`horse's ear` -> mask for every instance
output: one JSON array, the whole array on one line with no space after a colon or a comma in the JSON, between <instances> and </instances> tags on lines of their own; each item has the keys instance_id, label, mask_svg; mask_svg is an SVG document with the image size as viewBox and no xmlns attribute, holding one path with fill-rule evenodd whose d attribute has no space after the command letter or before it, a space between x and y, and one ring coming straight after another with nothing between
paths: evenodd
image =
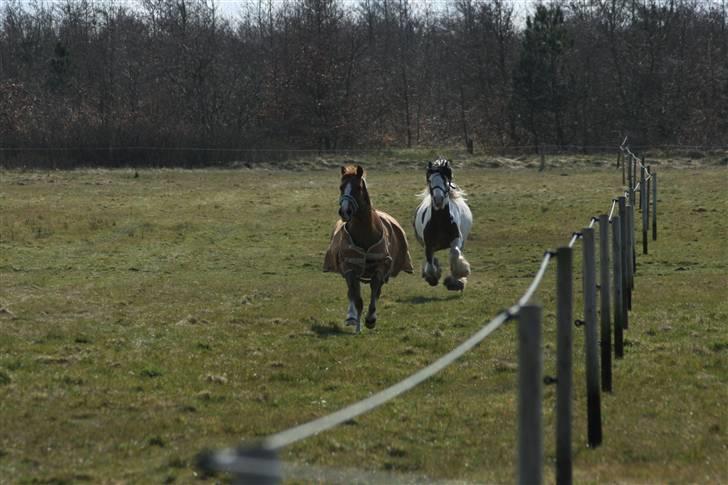
<instances>
[{"instance_id":1,"label":"horse's ear","mask_svg":"<svg viewBox=\"0 0 728 485\"><path fill-rule=\"evenodd\" d=\"M359 165L357 165L357 175L359 178L363 177L364 173L364 169Z\"/></svg>"},{"instance_id":2,"label":"horse's ear","mask_svg":"<svg viewBox=\"0 0 728 485\"><path fill-rule=\"evenodd\" d=\"M343 164L341 167L341 175L343 176L346 172L346 168Z\"/></svg>"}]
</instances>

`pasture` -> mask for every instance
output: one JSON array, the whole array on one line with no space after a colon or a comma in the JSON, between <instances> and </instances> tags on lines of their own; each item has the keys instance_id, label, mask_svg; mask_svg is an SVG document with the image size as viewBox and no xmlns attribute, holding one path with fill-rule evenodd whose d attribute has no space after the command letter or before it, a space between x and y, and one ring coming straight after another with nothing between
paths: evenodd
<instances>
[{"instance_id":1,"label":"pasture","mask_svg":"<svg viewBox=\"0 0 728 485\"><path fill-rule=\"evenodd\" d=\"M555 168L544 171L455 165L455 180L468 193L475 224L465 249L473 271L464 295L429 286L418 276L424 253L412 236L411 217L425 180L423 168L366 163L372 204L394 215L407 230L415 275L401 274L383 287L377 328L357 336L345 325L346 286L341 276L321 273L322 259L338 211L338 165L322 170L139 170L48 172L0 171L0 482L187 482L195 481L194 455L204 448L224 447L273 433L336 410L400 380L456 346L523 293L545 251L562 245L593 216L608 211L613 197L621 193L621 173L610 167ZM725 405L728 395L728 172L725 167L684 168L656 166L659 175L658 238L646 256L639 255L624 359L615 362L613 395L602 395L604 444L587 450L582 332L575 330L574 473L576 482L728 483L728 416ZM433 478L512 484L515 474L517 392L515 327L506 325L458 362L418 388L369 414L283 451L285 461L335 467L423 474ZM554 271L552 267L535 300L544 304L544 364L552 376L555 357ZM546 463L553 460L553 387L545 387L544 414ZM574 269L581 268L578 244ZM641 251L639 217L636 248Z\"/></svg>"}]
</instances>

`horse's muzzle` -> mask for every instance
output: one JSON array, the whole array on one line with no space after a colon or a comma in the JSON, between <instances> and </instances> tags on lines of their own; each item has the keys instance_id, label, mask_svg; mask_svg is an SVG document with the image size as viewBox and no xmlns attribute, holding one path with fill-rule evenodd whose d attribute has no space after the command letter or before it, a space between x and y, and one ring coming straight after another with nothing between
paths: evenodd
<instances>
[{"instance_id":1,"label":"horse's muzzle","mask_svg":"<svg viewBox=\"0 0 728 485\"><path fill-rule=\"evenodd\" d=\"M344 222L348 222L352 219L353 215L353 211L349 204L345 203L341 205L339 210L339 214L341 218Z\"/></svg>"},{"instance_id":2,"label":"horse's muzzle","mask_svg":"<svg viewBox=\"0 0 728 485\"><path fill-rule=\"evenodd\" d=\"M439 210L443 209L444 205L445 198L443 194L441 194L439 190L432 196L434 208L437 210Z\"/></svg>"}]
</instances>

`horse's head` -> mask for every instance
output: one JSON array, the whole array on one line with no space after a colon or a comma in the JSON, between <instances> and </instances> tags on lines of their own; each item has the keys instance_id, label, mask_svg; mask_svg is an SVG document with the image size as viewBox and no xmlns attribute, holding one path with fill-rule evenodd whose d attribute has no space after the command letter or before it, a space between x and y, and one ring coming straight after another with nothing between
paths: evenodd
<instances>
[{"instance_id":1,"label":"horse's head","mask_svg":"<svg viewBox=\"0 0 728 485\"><path fill-rule=\"evenodd\" d=\"M348 222L362 210L369 210L371 205L364 177L364 171L362 167L358 165L347 165L341 167L340 204L339 214L344 222Z\"/></svg>"},{"instance_id":2,"label":"horse's head","mask_svg":"<svg viewBox=\"0 0 728 485\"><path fill-rule=\"evenodd\" d=\"M428 162L427 177L428 189L432 200L433 206L435 210L441 210L446 204L452 183L452 169L448 160L440 158L433 162Z\"/></svg>"}]
</instances>

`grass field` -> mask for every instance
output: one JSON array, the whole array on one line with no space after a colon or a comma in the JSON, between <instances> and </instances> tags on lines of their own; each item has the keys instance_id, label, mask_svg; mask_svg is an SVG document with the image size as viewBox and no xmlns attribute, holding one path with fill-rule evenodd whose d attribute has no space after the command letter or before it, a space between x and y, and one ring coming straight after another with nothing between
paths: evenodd
<instances>
[{"instance_id":1,"label":"grass field","mask_svg":"<svg viewBox=\"0 0 728 485\"><path fill-rule=\"evenodd\" d=\"M468 193L476 224L465 251L474 272L463 295L428 286L418 275L401 275L384 286L377 328L355 336L342 324L346 309L345 283L339 276L321 273L322 259L337 212L339 169L313 170L139 170L50 172L0 171L0 483L196 482L194 456L204 448L224 447L266 435L329 413L393 384L455 347L524 293L545 251L563 244L594 215L605 213L621 190L621 173L607 167L554 168L544 172L464 166L455 168L455 178ZM716 166L701 168L659 168L659 233L647 256L639 256L625 358L614 365L614 394L603 396L604 445L587 450L582 331L575 332L574 471L577 483L727 483L728 457L728 170ZM423 474L433 478L511 484L515 478L516 418L516 329L509 324L434 379L366 416L284 450L284 460L321 466ZM373 203L397 217L409 233L413 262L418 270L424 252L415 243L409 220L424 182L424 171L385 165L369 169L368 181ZM536 299L544 305L545 371L552 376L555 358L554 271L551 267ZM546 477L552 481L554 388L545 388Z\"/></svg>"}]
</instances>

